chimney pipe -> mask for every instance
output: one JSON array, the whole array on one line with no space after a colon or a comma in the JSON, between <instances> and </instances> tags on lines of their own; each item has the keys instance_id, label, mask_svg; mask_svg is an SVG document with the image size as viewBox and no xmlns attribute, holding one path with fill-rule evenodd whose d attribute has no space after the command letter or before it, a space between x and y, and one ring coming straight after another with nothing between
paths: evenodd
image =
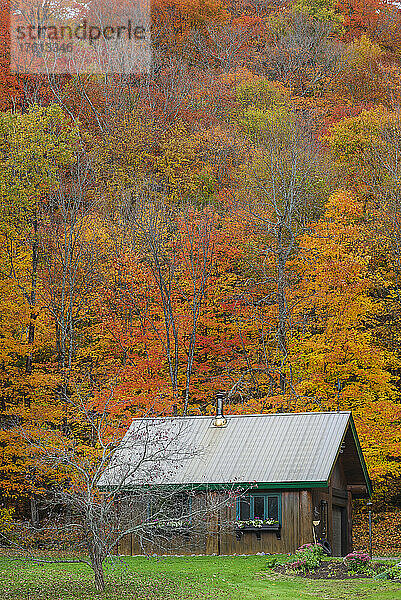
<instances>
[{"instance_id":1,"label":"chimney pipe","mask_svg":"<svg viewBox=\"0 0 401 600\"><path fill-rule=\"evenodd\" d=\"M216 414L215 418L213 422L213 426L218 427L224 427L227 425L227 421L223 414L223 402L226 395L225 393L218 393L217 395L216 408Z\"/></svg>"}]
</instances>

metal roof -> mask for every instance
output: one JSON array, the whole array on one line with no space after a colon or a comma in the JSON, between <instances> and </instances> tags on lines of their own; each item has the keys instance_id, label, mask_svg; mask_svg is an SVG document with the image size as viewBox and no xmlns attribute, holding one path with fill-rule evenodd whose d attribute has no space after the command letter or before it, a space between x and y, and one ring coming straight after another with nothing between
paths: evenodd
<instances>
[{"instance_id":1,"label":"metal roof","mask_svg":"<svg viewBox=\"0 0 401 600\"><path fill-rule=\"evenodd\" d=\"M214 417L195 416L135 419L126 433L109 471L103 475L100 485L112 485L117 483L123 471L126 478L125 484L145 483L153 485L167 484L186 485L207 485L232 483L305 484L324 484L328 481L352 417L350 412L315 412L311 413L287 413L240 415L226 415L227 425L221 428L213 426ZM362 454L358 457L364 465ZM356 437L355 445L360 448Z\"/></svg>"}]
</instances>

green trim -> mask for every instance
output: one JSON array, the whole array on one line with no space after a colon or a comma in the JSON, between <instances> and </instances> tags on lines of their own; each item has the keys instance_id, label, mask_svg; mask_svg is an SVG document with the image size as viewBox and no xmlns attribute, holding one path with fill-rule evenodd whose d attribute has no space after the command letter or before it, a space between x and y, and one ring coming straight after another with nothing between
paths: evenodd
<instances>
[{"instance_id":1,"label":"green trim","mask_svg":"<svg viewBox=\"0 0 401 600\"><path fill-rule=\"evenodd\" d=\"M254 492L253 490L246 493L245 495L237 496L236 501L236 521L241 521L240 508L241 501L245 498L249 498L249 505L250 513L249 520L255 519L254 512L254 499L258 497L264 498L264 513L263 520L274 519L268 513L268 502L266 502L266 499L271 498L277 498L278 502L278 510L277 519L279 524L282 524L282 492Z\"/></svg>"},{"instance_id":2,"label":"green trim","mask_svg":"<svg viewBox=\"0 0 401 600\"><path fill-rule=\"evenodd\" d=\"M362 468L369 496L370 497L372 496L373 490L371 479L370 479L367 467L359 440L356 429L352 414L351 412L350 418L350 422L351 430L353 434L355 443L357 449L358 455Z\"/></svg>"},{"instance_id":3,"label":"green trim","mask_svg":"<svg viewBox=\"0 0 401 600\"><path fill-rule=\"evenodd\" d=\"M174 489L198 491L234 490L240 488L244 488L248 490L265 489L296 489L319 488L324 488L328 487L328 481L294 481L290 482L233 482L221 483L199 484L194 483L182 484L159 484L152 486L139 486L141 487ZM120 491L129 491L130 486L124 486ZM112 490L112 486L98 486L104 489Z\"/></svg>"},{"instance_id":4,"label":"green trim","mask_svg":"<svg viewBox=\"0 0 401 600\"><path fill-rule=\"evenodd\" d=\"M260 489L278 489L282 488L287 489L298 489L311 488L328 487L328 481L301 481L299 482L247 482L239 482L228 484L229 483L211 484L199 484L199 486L193 485L194 489L205 490L216 490L237 487L244 487L251 490Z\"/></svg>"},{"instance_id":5,"label":"green trim","mask_svg":"<svg viewBox=\"0 0 401 600\"><path fill-rule=\"evenodd\" d=\"M301 481L297 482L246 482L203 484L188 484L188 487L192 487L194 489L202 491L212 491L216 490L238 488L238 487L252 490L259 489L278 489L282 488L287 489L298 489L313 488L328 487L328 481Z\"/></svg>"}]
</instances>

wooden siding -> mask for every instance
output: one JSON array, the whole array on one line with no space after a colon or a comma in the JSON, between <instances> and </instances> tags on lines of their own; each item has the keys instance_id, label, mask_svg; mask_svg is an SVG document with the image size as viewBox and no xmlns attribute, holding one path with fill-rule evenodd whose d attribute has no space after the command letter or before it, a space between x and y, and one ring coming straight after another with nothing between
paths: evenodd
<instances>
[{"instance_id":1,"label":"wooden siding","mask_svg":"<svg viewBox=\"0 0 401 600\"><path fill-rule=\"evenodd\" d=\"M343 459L342 455L340 454L338 459L336 462L331 475L331 483L333 488L342 489L346 490L347 484L347 480L345 474L344 468Z\"/></svg>"},{"instance_id":2,"label":"wooden siding","mask_svg":"<svg viewBox=\"0 0 401 600\"><path fill-rule=\"evenodd\" d=\"M252 532L244 531L238 535L234 528L236 517L235 501L225 504L221 491L208 494L219 508L204 518L205 494L199 494L192 499L193 529L187 534L174 535L170 534L154 542L141 542L134 536L128 536L119 544L119 553L124 554L203 554L212 555L255 554L259 552L270 553L283 553L294 552L301 544L313 542L313 520L321 520L315 532L318 538L326 538L332 547L336 538L338 546L339 534L335 536L334 527L333 510L337 511L337 524L339 511L343 514L341 530L341 553L345 554L352 550L352 495L347 489L347 480L345 473L343 456L340 454L333 469L328 487L324 488L286 490L282 489L269 489L268 493L281 493L281 539L277 538L275 532L269 531ZM327 516L325 524L323 515Z\"/></svg>"},{"instance_id":3,"label":"wooden siding","mask_svg":"<svg viewBox=\"0 0 401 600\"><path fill-rule=\"evenodd\" d=\"M281 496L281 506L282 518L281 539L278 539L275 532L262 531L258 532L243 532L238 535L234 528L236 513L235 502L231 501L229 505L223 505L203 522L199 517L202 513L202 503L204 499L201 495L193 498L192 510L195 515L193 522L194 530L188 534L172 535L165 535L152 543L144 541L133 535L126 536L119 545L119 551L120 555L153 554L181 554L185 555L196 554L221 555L268 553L283 553L294 552L300 544L312 541L312 490L276 490Z\"/></svg>"},{"instance_id":4,"label":"wooden siding","mask_svg":"<svg viewBox=\"0 0 401 600\"><path fill-rule=\"evenodd\" d=\"M313 540L312 521L313 519L312 496L312 490L300 490L299 495L299 542L298 546L307 543L311 543Z\"/></svg>"},{"instance_id":5,"label":"wooden siding","mask_svg":"<svg viewBox=\"0 0 401 600\"><path fill-rule=\"evenodd\" d=\"M346 462L343 454L340 454L333 469L328 488L318 489L314 490L312 496L313 512L315 520L320 520L320 524L316 529L316 534L318 538L326 538L335 553L344 555L352 551L353 547L352 532L352 495L347 488L347 480L345 472ZM339 510L342 514L341 535L336 534L334 530L339 521ZM324 503L327 503L327 523L324 523ZM336 511L337 519L335 524L333 516L333 511ZM338 542L341 536L341 548Z\"/></svg>"}]
</instances>

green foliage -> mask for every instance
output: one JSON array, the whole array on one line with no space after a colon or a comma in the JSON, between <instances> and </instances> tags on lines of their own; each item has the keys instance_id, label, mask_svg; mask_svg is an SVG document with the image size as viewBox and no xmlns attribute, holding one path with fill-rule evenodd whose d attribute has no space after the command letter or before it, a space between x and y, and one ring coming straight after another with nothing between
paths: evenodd
<instances>
[{"instance_id":1,"label":"green foliage","mask_svg":"<svg viewBox=\"0 0 401 600\"><path fill-rule=\"evenodd\" d=\"M347 569L355 573L365 573L369 570L370 556L365 552L361 552L355 551L357 552L352 552L348 554L344 558L344 564L346 565Z\"/></svg>"},{"instance_id":2,"label":"green foliage","mask_svg":"<svg viewBox=\"0 0 401 600\"><path fill-rule=\"evenodd\" d=\"M274 556L272 556L267 559L265 564L266 568L274 568L280 562L278 557Z\"/></svg>"},{"instance_id":3,"label":"green foliage","mask_svg":"<svg viewBox=\"0 0 401 600\"><path fill-rule=\"evenodd\" d=\"M390 112L381 105L370 110L364 110L357 116L343 119L333 126L327 139L333 157L338 167L345 173L349 174L355 179L356 174L361 181L368 179L368 171L375 167L375 171L383 168L378 157L386 152L387 140L383 135L386 130L393 131L397 124L397 115Z\"/></svg>"},{"instance_id":4,"label":"green foliage","mask_svg":"<svg viewBox=\"0 0 401 600\"><path fill-rule=\"evenodd\" d=\"M271 109L261 109L254 106L250 106L244 110L239 122L250 137L256 139L261 135L273 135L277 137L289 136L291 129L291 118L285 107L275 107Z\"/></svg>"},{"instance_id":5,"label":"green foliage","mask_svg":"<svg viewBox=\"0 0 401 600\"><path fill-rule=\"evenodd\" d=\"M264 110L276 107L282 107L288 105L290 100L290 91L281 84L271 81L264 77L259 77L242 83L235 89L236 99L242 109L244 109L251 105L252 106Z\"/></svg>"},{"instance_id":6,"label":"green foliage","mask_svg":"<svg viewBox=\"0 0 401 600\"><path fill-rule=\"evenodd\" d=\"M328 141L334 156L340 166L346 166L351 161L360 165L360 161L366 151L378 142L379 135L381 127L385 114L382 108L378 108L371 111L362 111L358 116L344 119L342 120L333 127Z\"/></svg>"},{"instance_id":7,"label":"green foliage","mask_svg":"<svg viewBox=\"0 0 401 600\"><path fill-rule=\"evenodd\" d=\"M79 140L79 133L78 129L63 112L60 106L54 104L47 107L32 106L24 115L5 113L0 113L0 138L2 175L0 179L0 192L3 197L22 198L29 199L48 192L58 184L59 169L70 165L75 161L74 152Z\"/></svg>"},{"instance_id":8,"label":"green foliage","mask_svg":"<svg viewBox=\"0 0 401 600\"><path fill-rule=\"evenodd\" d=\"M325 556L322 546L319 544L305 544L296 550L296 554L291 557L287 567L292 569L299 570L305 573L314 570L319 567L321 562Z\"/></svg>"},{"instance_id":9,"label":"green foliage","mask_svg":"<svg viewBox=\"0 0 401 600\"><path fill-rule=\"evenodd\" d=\"M393 567L388 571L386 573L387 578L391 580L401 580L401 562Z\"/></svg>"},{"instance_id":10,"label":"green foliage","mask_svg":"<svg viewBox=\"0 0 401 600\"><path fill-rule=\"evenodd\" d=\"M31 219L36 210L36 203L57 190L60 183L60 173L75 163L80 137L78 128L64 113L60 106L54 104L47 107L32 106L25 114L0 113L0 196L2 200L0 208L0 230L17 229L21 231L23 227L30 226Z\"/></svg>"},{"instance_id":11,"label":"green foliage","mask_svg":"<svg viewBox=\"0 0 401 600\"><path fill-rule=\"evenodd\" d=\"M296 0L293 6L295 11L311 16L318 20L333 23L338 34L343 32L344 17L337 11L337 3L333 0Z\"/></svg>"},{"instance_id":12,"label":"green foliage","mask_svg":"<svg viewBox=\"0 0 401 600\"><path fill-rule=\"evenodd\" d=\"M375 579L392 580L401 581L401 563L398 563L390 568L382 571L373 578Z\"/></svg>"},{"instance_id":13,"label":"green foliage","mask_svg":"<svg viewBox=\"0 0 401 600\"><path fill-rule=\"evenodd\" d=\"M280 139L289 137L294 124L294 116L291 112L290 107L290 94L289 90L279 83L271 82L267 78L259 77L250 81L244 82L236 88L236 98L240 107L239 114L239 122L250 138L257 140L259 136L273 136Z\"/></svg>"},{"instance_id":14,"label":"green foliage","mask_svg":"<svg viewBox=\"0 0 401 600\"><path fill-rule=\"evenodd\" d=\"M205 169L198 174L197 178L199 185L199 187L195 194L195 198L200 205L206 205L210 200L216 191L216 181L212 174L207 171L209 170Z\"/></svg>"}]
</instances>

